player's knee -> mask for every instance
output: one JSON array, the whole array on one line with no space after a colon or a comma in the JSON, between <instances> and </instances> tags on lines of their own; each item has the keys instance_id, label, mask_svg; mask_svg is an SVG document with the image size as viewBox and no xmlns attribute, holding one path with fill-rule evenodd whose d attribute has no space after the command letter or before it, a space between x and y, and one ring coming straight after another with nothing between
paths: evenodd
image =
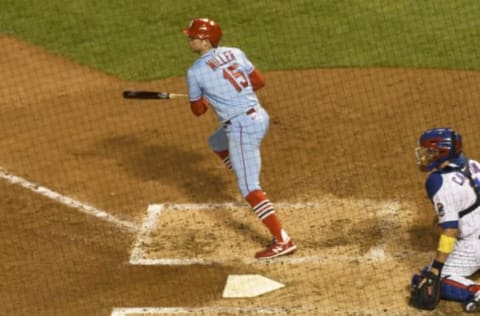
<instances>
[{"instance_id":1,"label":"player's knee","mask_svg":"<svg viewBox=\"0 0 480 316\"><path fill-rule=\"evenodd\" d=\"M473 296L473 294L468 284L463 284L457 280L452 279L447 277L442 280L441 285L441 294L442 298L450 300L459 301L463 302L467 300Z\"/></svg>"},{"instance_id":2,"label":"player's knee","mask_svg":"<svg viewBox=\"0 0 480 316\"><path fill-rule=\"evenodd\" d=\"M214 135L211 135L208 139L208 144L210 148L214 151L215 151L216 143L215 145Z\"/></svg>"},{"instance_id":3,"label":"player's knee","mask_svg":"<svg viewBox=\"0 0 480 316\"><path fill-rule=\"evenodd\" d=\"M214 134L208 138L208 144L211 149L215 152L221 152L227 150L228 150L227 146L225 143L225 142L219 140L217 136Z\"/></svg>"}]
</instances>

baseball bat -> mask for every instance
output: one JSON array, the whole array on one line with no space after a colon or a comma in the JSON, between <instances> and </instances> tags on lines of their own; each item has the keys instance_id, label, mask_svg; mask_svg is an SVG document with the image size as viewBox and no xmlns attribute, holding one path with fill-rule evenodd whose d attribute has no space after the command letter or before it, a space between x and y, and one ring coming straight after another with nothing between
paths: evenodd
<instances>
[{"instance_id":1,"label":"baseball bat","mask_svg":"<svg viewBox=\"0 0 480 316\"><path fill-rule=\"evenodd\" d=\"M186 94L173 93L167 92L145 91L137 91L125 90L127 91L123 91L123 97L127 99L167 99L184 98L189 96Z\"/></svg>"}]
</instances>

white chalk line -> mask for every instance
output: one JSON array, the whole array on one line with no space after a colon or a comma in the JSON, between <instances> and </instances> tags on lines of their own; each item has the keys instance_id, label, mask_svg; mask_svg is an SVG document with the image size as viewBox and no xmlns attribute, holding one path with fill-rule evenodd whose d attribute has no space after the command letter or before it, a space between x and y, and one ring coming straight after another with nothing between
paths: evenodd
<instances>
[{"instance_id":1,"label":"white chalk line","mask_svg":"<svg viewBox=\"0 0 480 316\"><path fill-rule=\"evenodd\" d=\"M1 167L0 168L0 178L3 179L12 184L18 185L31 191L38 194L75 209L83 213L93 216L110 223L120 228L133 232L138 232L138 226L134 223L120 219L106 212L95 207L66 196L40 185L29 181L21 177L13 175Z\"/></svg>"},{"instance_id":2,"label":"white chalk line","mask_svg":"<svg viewBox=\"0 0 480 316\"><path fill-rule=\"evenodd\" d=\"M426 254L413 251L405 251L393 253L386 253L384 248L389 234L389 229L395 220L395 215L400 206L396 203L384 203L379 214L383 217L380 226L382 237L377 244L370 248L368 252L361 256L335 255L318 255L302 256L294 255L281 257L270 260L259 260L252 257L246 258L224 258L214 259L192 258L148 258L145 254L142 245L150 241L149 233L154 229L161 213L166 210L185 211L212 210L245 207L243 204L235 203L201 203L197 204L189 203L185 204L153 204L149 205L146 216L137 236L137 239L132 249L129 263L133 265L183 266L190 265L214 265L218 264L222 265L240 263L247 265L282 264L329 264L338 262L347 263L375 263L380 262L393 261L414 256L423 256ZM277 207L294 209L315 208L319 208L325 205L320 203L276 203Z\"/></svg>"},{"instance_id":3,"label":"white chalk line","mask_svg":"<svg viewBox=\"0 0 480 316\"><path fill-rule=\"evenodd\" d=\"M137 235L136 240L132 249L129 261L130 264L138 264L137 262L141 261L143 256L143 251L142 244L149 240L149 234L151 230L155 227L157 219L160 215L164 208L164 206L159 204L154 205L149 205L147 212L147 216L140 228Z\"/></svg>"},{"instance_id":4,"label":"white chalk line","mask_svg":"<svg viewBox=\"0 0 480 316\"><path fill-rule=\"evenodd\" d=\"M342 306L346 309L342 309L337 306L312 306L300 305L302 306L284 307L237 307L221 306L199 307L194 308L190 307L127 307L114 308L110 316L146 315L159 315L166 314L170 315L179 314L207 315L216 314L225 314L252 315L263 314L286 315L355 315L359 316L364 315L388 315L393 316L416 315L423 315L423 311L415 311L407 309L402 311L396 310L390 310L386 311L381 308L376 310L368 307L364 308L352 305L348 306ZM438 311L438 315L446 315L442 312Z\"/></svg>"},{"instance_id":5,"label":"white chalk line","mask_svg":"<svg viewBox=\"0 0 480 316\"><path fill-rule=\"evenodd\" d=\"M0 166L0 178L12 184L17 185L84 213L98 218L126 230L134 232L145 238L149 231L154 228L157 218L167 205L157 204L151 205L146 219L140 228L134 223L120 219L106 212L86 203L81 202L18 176L12 175ZM217 307L216 306L199 308L173 307L149 307L117 308L113 309L111 316L125 316L133 314L184 314L213 312L218 313L259 314L289 314L297 312L306 312L313 309L304 308L258 308ZM130 260L130 264L155 265L180 265L228 263L230 260L178 259L145 259L141 258L143 252L141 247L142 239L137 238ZM379 257L374 253L363 257L349 256L309 256L289 258L285 257L275 259L273 263L288 263L292 264L332 262L345 261L354 261L359 262L378 261ZM203 203L201 204L176 204L168 205L168 209L181 210L186 211L212 208L216 209L232 207L242 207L240 203L221 203L213 204ZM316 208L322 206L318 203L275 203L278 207L295 209L304 208ZM394 259L413 255L406 252L385 257L382 251L381 260ZM255 264L264 262L248 258L241 260L246 264ZM272 264L271 260L264 263Z\"/></svg>"},{"instance_id":6,"label":"white chalk line","mask_svg":"<svg viewBox=\"0 0 480 316\"><path fill-rule=\"evenodd\" d=\"M188 314L195 313L193 314L214 313L226 313L230 314L232 313L244 315L263 314L272 314L279 315L290 314L294 312L307 312L313 310L314 308L299 307L295 308L280 308L244 307L246 308L238 307L226 307L213 306L209 307L200 307L196 308L180 307L150 307L118 308L113 309L111 316L125 316L133 314L142 314L146 315L159 314Z\"/></svg>"},{"instance_id":7,"label":"white chalk line","mask_svg":"<svg viewBox=\"0 0 480 316\"><path fill-rule=\"evenodd\" d=\"M194 258L185 259L171 258L143 258L143 252L142 245L148 238L148 233L154 228L156 221L162 210L194 211L205 209L219 209L245 207L242 203L209 203L161 204L155 204L149 205L147 212L147 216L140 228L134 223L122 220L106 212L88 204L79 201L49 189L36 183L31 182L21 177L13 175L4 169L0 167L0 177L12 184L18 185L31 191L56 201L67 206L74 208L81 212L98 218L111 223L123 229L139 233L131 253L129 264L138 265L191 265L198 264L202 265L225 264L240 261L237 259L227 259L213 260ZM411 252L405 252L388 255L384 253L383 245L384 241L381 240L377 246L371 248L369 253L363 256L322 255L306 256L283 257L272 260L260 261L253 258L244 258L239 260L247 265L276 263L283 264L328 263L333 261L348 262L353 261L366 262L390 260L395 260L399 258L407 257L416 254ZM309 208L320 208L324 204L311 202L313 203L276 203L276 206L280 208L300 209ZM396 211L395 205L384 208L385 212L392 216ZM387 219L381 227L382 231L388 229L390 220Z\"/></svg>"},{"instance_id":8,"label":"white chalk line","mask_svg":"<svg viewBox=\"0 0 480 316\"><path fill-rule=\"evenodd\" d=\"M384 247L393 224L395 220L395 216L400 206L395 203L381 203L380 210L376 212L376 216L381 218L379 224L382 236L378 243L371 248L369 252L362 256L331 255L297 256L287 256L265 261L260 261L253 258L212 260L193 258L184 259L172 258L144 258L141 244L149 242L149 234L156 226L160 216L163 211L173 210L178 211L216 210L241 207L246 207L242 204L236 203L203 203L199 204L153 204L149 205L145 219L139 231L130 261L131 264L146 265L206 265L236 263L240 262L247 265L262 264L312 264L361 263L374 263L390 261L397 261L402 258L410 258L414 256L425 256L424 253L406 251L387 254ZM115 308L110 316L124 316L141 314L145 315L178 314L229 314L250 315L261 314L284 315L344 315L344 311L335 306L329 306L325 308L302 306L288 307L284 306L275 308L261 307L246 308L213 306L196 308L182 307L147 307ZM276 203L277 207L294 209L307 208L320 208L326 205L319 203ZM349 306L348 311L353 312L357 315L373 315L379 312L372 309L353 306ZM401 316L405 315L405 311L394 311L390 310L388 315Z\"/></svg>"},{"instance_id":9,"label":"white chalk line","mask_svg":"<svg viewBox=\"0 0 480 316\"><path fill-rule=\"evenodd\" d=\"M128 262L133 265L169 266L205 265L224 265L241 263L247 265L261 265L284 264L290 264L294 265L303 264L322 264L347 263L360 263L364 264L373 263L393 261L397 261L401 259L410 258L414 256L419 256L424 257L426 254L413 251L405 251L396 253L390 254L372 252L372 254L367 254L362 256L328 255L296 256L294 255L281 257L269 260L260 260L253 258L225 259L214 259L216 260L189 258L184 259L172 258L138 258L132 259Z\"/></svg>"},{"instance_id":10,"label":"white chalk line","mask_svg":"<svg viewBox=\"0 0 480 316\"><path fill-rule=\"evenodd\" d=\"M226 202L224 203L174 203L152 204L148 207L153 207L160 206L164 209L180 211L193 211L213 209L213 210L217 209L240 208L245 208L247 204L243 203ZM283 202L278 202L274 204L276 208L302 209L309 208L318 208L326 205L324 203L310 202L305 203Z\"/></svg>"}]
</instances>

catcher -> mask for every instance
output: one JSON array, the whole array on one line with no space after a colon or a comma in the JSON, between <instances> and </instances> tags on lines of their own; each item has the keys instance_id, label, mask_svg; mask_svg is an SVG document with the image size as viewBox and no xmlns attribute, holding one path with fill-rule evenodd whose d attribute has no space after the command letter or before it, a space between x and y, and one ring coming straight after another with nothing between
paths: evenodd
<instances>
[{"instance_id":1,"label":"catcher","mask_svg":"<svg viewBox=\"0 0 480 316\"><path fill-rule=\"evenodd\" d=\"M437 216L441 232L436 254L432 263L412 278L410 304L420 309L434 310L440 299L452 300L462 302L465 312L474 312L480 310L480 285L468 278L480 269L480 162L468 158L462 154L462 138L460 134L449 128L435 128L426 131L420 136L416 150L416 160L421 170L431 172L428 176L425 184L427 193L433 203Z\"/></svg>"}]
</instances>

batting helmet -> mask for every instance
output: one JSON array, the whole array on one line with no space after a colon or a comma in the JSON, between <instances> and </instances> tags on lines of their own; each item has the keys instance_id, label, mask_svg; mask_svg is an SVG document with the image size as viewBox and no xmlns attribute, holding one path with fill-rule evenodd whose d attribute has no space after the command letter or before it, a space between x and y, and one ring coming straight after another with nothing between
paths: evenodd
<instances>
[{"instance_id":1,"label":"batting helmet","mask_svg":"<svg viewBox=\"0 0 480 316\"><path fill-rule=\"evenodd\" d=\"M209 40L213 47L217 47L220 40L222 36L222 31L219 25L214 21L210 19L206 18L196 18L191 21L189 27L183 30L183 33L192 38L207 39Z\"/></svg>"},{"instance_id":2,"label":"batting helmet","mask_svg":"<svg viewBox=\"0 0 480 316\"><path fill-rule=\"evenodd\" d=\"M437 168L444 162L458 157L462 151L462 136L450 128L435 128L424 131L418 141L418 146L416 149L416 160L421 169L425 171L430 171L435 168Z\"/></svg>"}]
</instances>

